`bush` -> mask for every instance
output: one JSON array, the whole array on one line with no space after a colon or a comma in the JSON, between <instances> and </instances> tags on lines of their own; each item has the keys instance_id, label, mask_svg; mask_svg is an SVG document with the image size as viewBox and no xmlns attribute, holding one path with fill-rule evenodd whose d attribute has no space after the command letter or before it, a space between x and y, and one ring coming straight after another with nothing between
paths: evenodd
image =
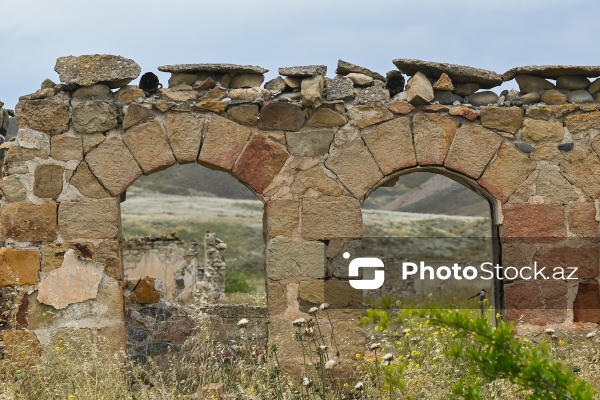
<instances>
[{"instance_id":1,"label":"bush","mask_svg":"<svg viewBox=\"0 0 600 400\"><path fill-rule=\"evenodd\" d=\"M255 291L255 288L247 282L247 280L245 276L239 272L234 270L229 270L226 272L225 289L224 289L225 293L251 293Z\"/></svg>"}]
</instances>

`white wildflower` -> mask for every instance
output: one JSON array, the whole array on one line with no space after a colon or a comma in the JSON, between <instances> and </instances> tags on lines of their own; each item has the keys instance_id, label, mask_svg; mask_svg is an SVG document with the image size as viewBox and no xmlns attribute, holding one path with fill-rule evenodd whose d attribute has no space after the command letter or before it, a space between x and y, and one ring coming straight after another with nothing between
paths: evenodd
<instances>
[{"instance_id":1,"label":"white wildflower","mask_svg":"<svg viewBox=\"0 0 600 400\"><path fill-rule=\"evenodd\" d=\"M337 362L333 359L329 359L325 364L325 369L330 370L328 369L332 369L335 366Z\"/></svg>"},{"instance_id":2,"label":"white wildflower","mask_svg":"<svg viewBox=\"0 0 600 400\"><path fill-rule=\"evenodd\" d=\"M247 318L243 318L239 320L237 324L238 327L243 328L247 326L250 322Z\"/></svg>"}]
</instances>

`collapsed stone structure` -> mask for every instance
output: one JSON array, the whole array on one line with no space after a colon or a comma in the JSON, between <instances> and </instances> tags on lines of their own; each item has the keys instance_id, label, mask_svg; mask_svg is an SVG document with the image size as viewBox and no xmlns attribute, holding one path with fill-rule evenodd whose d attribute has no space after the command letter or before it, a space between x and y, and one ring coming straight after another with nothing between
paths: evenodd
<instances>
[{"instance_id":1,"label":"collapsed stone structure","mask_svg":"<svg viewBox=\"0 0 600 400\"><path fill-rule=\"evenodd\" d=\"M335 79L326 78L326 66L280 68L280 76L262 86L265 68L225 64L196 64L159 67L172 74L168 86L152 97L135 86L124 86L140 72L133 60L107 56L86 56L57 60L62 85L45 82L38 92L22 97L15 110L20 130L16 141L1 145L7 152L3 165L0 211L0 286L22 288L19 300L24 340L38 340L45 346L71 330L83 331L105 351L121 349L124 339L119 203L124 200L127 187L143 174L149 174L177 163L195 163L229 172L254 191L265 204L266 267L271 340L282 344L291 340L291 320L307 316L307 308L327 301L335 325L342 358L352 358L364 337L356 322L361 306L360 292L350 290L343 252L356 253L362 234L361 202L378 186L394 184L396 176L418 170L445 174L487 197L494 212L495 259L503 265L525 266L537 262L553 267L579 266L576 279L496 281L495 305L510 319L538 325L584 322L600 323L600 298L598 284L598 198L600 191L600 112L597 107L599 88L600 67L521 67L502 75L474 68L412 60L393 60L400 72L411 76L405 89L399 72L383 75L340 60ZM98 284L59 309L39 293L68 290L51 279L54 270L75 276L73 282L85 281L90 272L76 266L91 258L102 271ZM504 93L476 92L480 88L491 88L515 76L521 90ZM280 356L291 365L303 363L293 346L280 346ZM80 255L65 266L66 253ZM544 78L556 78L556 85Z\"/></svg>"}]
</instances>

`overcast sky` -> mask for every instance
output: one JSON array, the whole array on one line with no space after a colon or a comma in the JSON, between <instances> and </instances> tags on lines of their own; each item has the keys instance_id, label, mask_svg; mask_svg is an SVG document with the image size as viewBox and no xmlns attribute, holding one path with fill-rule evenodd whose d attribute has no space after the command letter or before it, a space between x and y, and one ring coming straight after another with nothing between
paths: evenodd
<instances>
[{"instance_id":1,"label":"overcast sky","mask_svg":"<svg viewBox=\"0 0 600 400\"><path fill-rule=\"evenodd\" d=\"M46 77L58 82L58 76L53 69L58 56L106 53L132 58L146 71L157 71L158 66L167 64L220 62L257 65L269 69L268 78L276 77L278 67L314 64L328 65L328 76L333 76L338 58L367 67L383 74L394 68L393 58L411 58L468 65L502 73L515 66L540 64L600 65L598 48L600 4L597 0L587 1L540 0L466 1L419 0L407 1L377 0L370 1L306 0L302 1L270 0L224 0L220 1L184 0L159 1L151 0L52 0L0 0L0 98L7 108L14 108L19 96L35 91ZM167 76L159 73L162 82L167 82Z\"/></svg>"}]
</instances>

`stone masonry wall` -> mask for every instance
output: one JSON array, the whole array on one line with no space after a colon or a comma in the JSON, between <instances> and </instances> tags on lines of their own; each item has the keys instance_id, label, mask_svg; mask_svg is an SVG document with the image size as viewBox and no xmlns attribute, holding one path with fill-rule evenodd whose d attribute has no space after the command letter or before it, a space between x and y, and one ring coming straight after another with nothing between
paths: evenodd
<instances>
[{"instance_id":1,"label":"stone masonry wall","mask_svg":"<svg viewBox=\"0 0 600 400\"><path fill-rule=\"evenodd\" d=\"M135 62L115 56L60 57L56 66L63 84L44 83L38 92L22 97L15 110L19 128L18 138L1 146L7 151L2 171L0 213L0 286L20 288L21 322L46 347L58 336L77 330L115 350L123 346L124 333L121 290L120 203L128 186L141 176L181 163L194 163L228 172L252 189L265 204L266 265L271 340L282 345L292 339L291 321L299 317L309 318L307 308L329 301L342 360L351 358L365 336L355 322L360 313L360 297L349 289L346 270L339 267L342 253L362 237L361 203L372 190L403 173L422 169L447 174L486 196L494 205L494 223L499 225L502 265L526 265L536 261L554 266L579 266L578 280L514 281L501 287L507 318L537 325L600 322L598 278L598 198L600 194L600 112L597 104L600 87L600 67L533 66L516 68L503 75L470 67L400 59L386 76L340 60L334 79L326 77L326 66L280 68L280 77L263 84L265 68L225 64L191 64L159 67L172 74L167 88L127 86L141 71ZM72 288L60 284L55 271L76 274L84 282L93 271L96 282L70 301L57 304L48 295L61 296ZM499 93L485 91L515 77L521 90ZM279 345L288 366L302 364L299 351ZM91 270L77 267L95 260ZM405 75L411 77L405 89Z\"/></svg>"}]
</instances>

